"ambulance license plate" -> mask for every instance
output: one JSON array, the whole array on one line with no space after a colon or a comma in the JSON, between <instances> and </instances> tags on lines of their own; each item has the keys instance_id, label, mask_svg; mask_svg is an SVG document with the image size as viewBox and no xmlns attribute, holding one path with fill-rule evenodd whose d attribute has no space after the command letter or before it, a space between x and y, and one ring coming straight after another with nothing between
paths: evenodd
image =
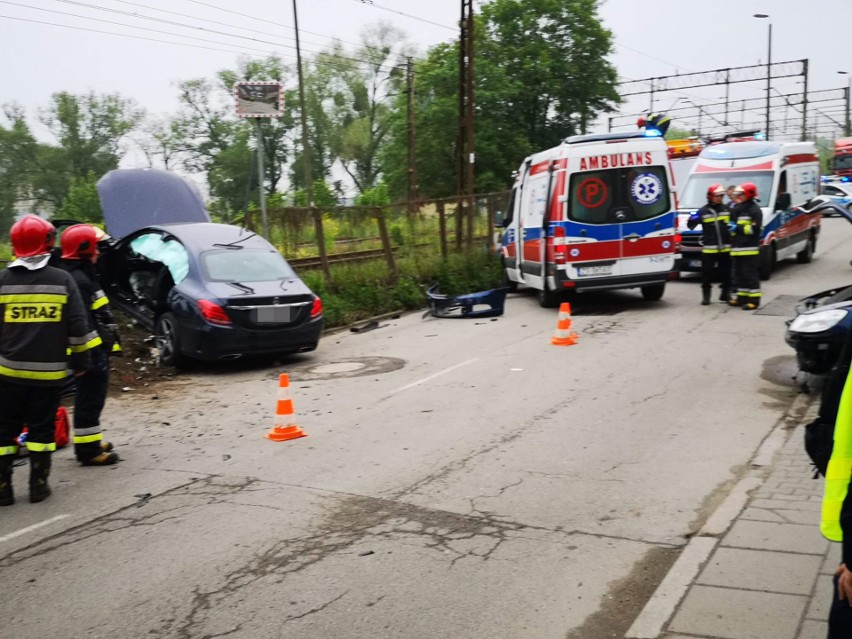
<instances>
[{"instance_id":1,"label":"ambulance license plate","mask_svg":"<svg viewBox=\"0 0 852 639\"><path fill-rule=\"evenodd\" d=\"M600 265L594 266L578 267L577 271L579 276L608 275L612 275L612 265Z\"/></svg>"},{"instance_id":2,"label":"ambulance license plate","mask_svg":"<svg viewBox=\"0 0 852 639\"><path fill-rule=\"evenodd\" d=\"M256 309L256 314L255 323L262 324L285 323L290 321L290 307L286 306L284 307L278 306L276 307L260 307Z\"/></svg>"}]
</instances>

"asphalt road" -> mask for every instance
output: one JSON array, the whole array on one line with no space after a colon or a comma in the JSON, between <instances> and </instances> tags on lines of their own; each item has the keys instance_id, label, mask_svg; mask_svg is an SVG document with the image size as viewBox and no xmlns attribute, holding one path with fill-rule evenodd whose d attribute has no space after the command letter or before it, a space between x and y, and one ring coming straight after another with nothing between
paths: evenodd
<instances>
[{"instance_id":1,"label":"asphalt road","mask_svg":"<svg viewBox=\"0 0 852 639\"><path fill-rule=\"evenodd\" d=\"M422 318L419 313L383 321L373 331L327 335L317 352L274 367L216 366L153 390L140 388L108 402L104 422L126 460L112 468L78 468L69 450L56 453L52 498L41 504L27 504L25 468L14 476L20 503L0 511L1 636L19 639L139 638L327 639L332 638L595 639L622 635L688 539L719 504L769 432L785 420L796 393L794 355L782 338L793 298L852 281L850 226L841 219L828 219L812 265L784 262L764 288L764 309L754 315L716 303L702 308L696 280L673 282L660 303L643 302L637 290L581 296L571 304L578 345L551 346L558 316L524 293L509 296L505 315L493 321ZM296 423L309 436L280 444L269 441L281 371L290 373Z\"/></svg>"}]
</instances>

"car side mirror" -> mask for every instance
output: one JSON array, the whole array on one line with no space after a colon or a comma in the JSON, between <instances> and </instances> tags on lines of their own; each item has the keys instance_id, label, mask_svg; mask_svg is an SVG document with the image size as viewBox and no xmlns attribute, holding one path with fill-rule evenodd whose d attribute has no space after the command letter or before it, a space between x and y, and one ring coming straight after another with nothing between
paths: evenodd
<instances>
[{"instance_id":1,"label":"car side mirror","mask_svg":"<svg viewBox=\"0 0 852 639\"><path fill-rule=\"evenodd\" d=\"M779 193L776 199L775 210L788 210L791 205L791 197L789 193L783 192L785 193Z\"/></svg>"}]
</instances>

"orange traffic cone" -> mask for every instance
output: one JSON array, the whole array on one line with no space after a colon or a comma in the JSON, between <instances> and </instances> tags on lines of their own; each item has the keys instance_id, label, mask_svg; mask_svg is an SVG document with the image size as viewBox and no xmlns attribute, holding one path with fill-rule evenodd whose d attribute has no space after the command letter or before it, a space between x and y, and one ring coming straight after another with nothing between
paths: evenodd
<instances>
[{"instance_id":1,"label":"orange traffic cone","mask_svg":"<svg viewBox=\"0 0 852 639\"><path fill-rule=\"evenodd\" d=\"M577 343L578 335L570 330L572 322L571 317L570 304L564 301L560 306L556 333L550 342L554 345L572 345Z\"/></svg>"},{"instance_id":2,"label":"orange traffic cone","mask_svg":"<svg viewBox=\"0 0 852 639\"><path fill-rule=\"evenodd\" d=\"M264 436L273 441L280 442L307 436L305 432L297 426L289 422L293 413L293 403L289 396L289 375L283 372L279 377L279 386L274 427Z\"/></svg>"}]
</instances>

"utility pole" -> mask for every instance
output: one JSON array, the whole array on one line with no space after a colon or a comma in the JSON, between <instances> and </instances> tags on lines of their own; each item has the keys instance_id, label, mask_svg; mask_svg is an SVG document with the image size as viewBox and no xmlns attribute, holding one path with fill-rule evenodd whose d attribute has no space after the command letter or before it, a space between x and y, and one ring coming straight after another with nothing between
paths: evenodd
<instances>
[{"instance_id":1,"label":"utility pole","mask_svg":"<svg viewBox=\"0 0 852 639\"><path fill-rule=\"evenodd\" d=\"M414 202L418 199L416 165L416 124L415 101L415 84L413 62L412 58L408 56L406 66L407 120L407 124L408 168L407 174L408 182L408 211L410 215L414 213Z\"/></svg>"},{"instance_id":2,"label":"utility pole","mask_svg":"<svg viewBox=\"0 0 852 639\"><path fill-rule=\"evenodd\" d=\"M306 197L308 207L312 207L313 203L312 184L312 162L308 131L306 103L305 96L303 71L301 57L297 7L297 0L292 0L293 10L296 48L300 106L303 150L303 161L305 165Z\"/></svg>"},{"instance_id":3,"label":"utility pole","mask_svg":"<svg viewBox=\"0 0 852 639\"><path fill-rule=\"evenodd\" d=\"M474 212L473 202L475 169L474 128L474 17L473 0L461 0L460 40L459 51L459 124L458 147L459 151L457 184L459 196L466 196L459 200L459 212L463 211L467 214L459 217L459 222L465 218L467 222L466 243L469 248L472 244ZM457 222L457 243L461 242L462 224Z\"/></svg>"},{"instance_id":4,"label":"utility pole","mask_svg":"<svg viewBox=\"0 0 852 639\"><path fill-rule=\"evenodd\" d=\"M803 87L802 114L802 140L806 140L807 122L808 96L808 78L809 60L805 58L804 62L803 75L804 80Z\"/></svg>"},{"instance_id":5,"label":"utility pole","mask_svg":"<svg viewBox=\"0 0 852 639\"><path fill-rule=\"evenodd\" d=\"M259 200L261 212L262 226L263 234L264 238L269 239L268 217L267 213L265 187L264 150L264 145L263 136L260 118L255 118L256 131L257 157L257 161L259 181Z\"/></svg>"}]
</instances>

